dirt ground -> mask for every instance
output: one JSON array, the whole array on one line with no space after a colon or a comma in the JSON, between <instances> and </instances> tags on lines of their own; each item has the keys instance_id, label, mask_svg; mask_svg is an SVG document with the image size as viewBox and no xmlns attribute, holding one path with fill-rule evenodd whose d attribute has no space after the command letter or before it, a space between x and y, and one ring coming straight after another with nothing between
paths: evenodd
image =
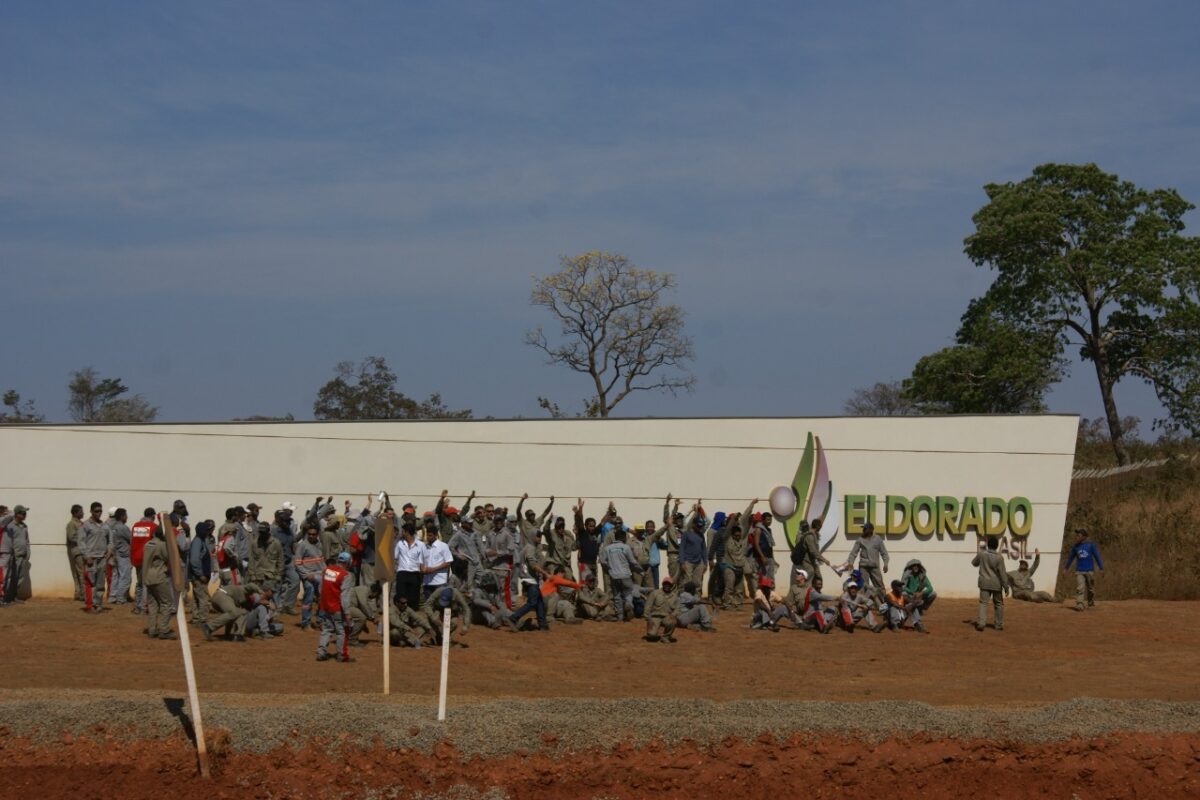
<instances>
[{"instance_id":1,"label":"dirt ground","mask_svg":"<svg viewBox=\"0 0 1200 800\"><path fill-rule=\"evenodd\" d=\"M434 721L439 651L392 649L393 699L380 704L380 647L358 648L351 664L314 661L315 635L290 626L284 636L271 641L193 643L215 776L199 782L189 733L179 641L151 641L140 634L141 618L119 609L94 617L68 601L35 601L0 611L0 764L0 798L66 797L179 798L486 798L671 798L881 795L903 787L929 800L967 796L1097 798L1200 797L1200 632L1194 622L1200 603L1107 602L1081 615L1064 606L1010 603L1004 632L973 630L974 602L941 600L927 620L931 633L760 632L747 630L745 615L721 615L716 633L680 632L676 645L643 643L640 624L594 623L519 634L474 627L453 650L450 669L451 713L446 724Z\"/></svg>"},{"instance_id":2,"label":"dirt ground","mask_svg":"<svg viewBox=\"0 0 1200 800\"><path fill-rule=\"evenodd\" d=\"M212 781L199 781L185 741L140 743L133 759L127 750L86 742L74 744L68 764L58 748L34 748L21 741L0 736L0 800L36 797L120 797L126 800L241 798L380 798L413 797L562 800L597 797L619 799L648 797L754 800L765 797L876 797L917 794L924 800L970 797L1035 798L1195 798L1200 791L1200 736L1113 735L1102 740L1031 745L1009 742L933 740L921 736L887 740L868 748L861 741L796 735L780 741L767 736L748 742L732 739L705 745L618 747L607 751L515 753L498 759L461 759L450 744L439 745L431 755L379 747L367 750L309 747L298 751L281 750L266 756L217 753Z\"/></svg>"},{"instance_id":3,"label":"dirt ground","mask_svg":"<svg viewBox=\"0 0 1200 800\"><path fill-rule=\"evenodd\" d=\"M681 631L674 645L641 642L641 622L555 625L549 633L494 631L475 625L451 654L450 700L498 697L696 697L722 701L745 699L914 700L939 705L1027 705L1090 697L1200 701L1200 603L1135 601L1101 603L1095 610L1079 614L1062 605L1008 602L1005 630L976 632L970 623L978 605L972 601L940 600L927 618L928 636L910 631L822 635L785 629L778 633L747 630L747 614L721 614L715 633ZM44 689L64 687L180 691L184 687L179 642L149 640L140 634L142 619L120 606L101 615L86 615L68 600L44 600L0 610L0 640L9 643L0 657L0 687ZM201 692L310 693L335 685L345 692L375 693L381 689L381 650L377 644L352 650L355 663L315 662L316 634L293 627L298 617L285 617L287 634L272 641L205 642L193 626L193 650ZM437 649L392 649L393 692L436 698L439 662Z\"/></svg>"}]
</instances>

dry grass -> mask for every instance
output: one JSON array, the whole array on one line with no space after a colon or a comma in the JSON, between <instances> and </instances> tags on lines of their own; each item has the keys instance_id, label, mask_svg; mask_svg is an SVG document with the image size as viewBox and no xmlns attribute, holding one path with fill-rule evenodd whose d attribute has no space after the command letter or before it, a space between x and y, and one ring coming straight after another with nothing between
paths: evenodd
<instances>
[{"instance_id":1,"label":"dry grass","mask_svg":"<svg viewBox=\"0 0 1200 800\"><path fill-rule=\"evenodd\" d=\"M1073 530L1080 527L1088 529L1100 550L1106 569L1097 587L1099 597L1106 599L1138 598L1170 600L1200 600L1200 464L1193 462L1172 462L1161 468L1145 471L1099 490L1072 492L1063 551L1074 542ZM1060 595L1073 593L1073 580L1060 577L1058 591Z\"/></svg>"}]
</instances>

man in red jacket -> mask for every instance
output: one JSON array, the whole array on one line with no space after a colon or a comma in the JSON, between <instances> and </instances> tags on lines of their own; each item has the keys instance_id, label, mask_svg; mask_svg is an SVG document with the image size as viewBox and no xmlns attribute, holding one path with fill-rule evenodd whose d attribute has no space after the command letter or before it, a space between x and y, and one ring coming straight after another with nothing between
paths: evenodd
<instances>
[{"instance_id":1,"label":"man in red jacket","mask_svg":"<svg viewBox=\"0 0 1200 800\"><path fill-rule=\"evenodd\" d=\"M336 653L332 657L341 662L353 661L348 654L346 628L351 599L351 591L353 582L347 569L351 562L351 555L347 552L343 552L334 557L328 558L321 577L319 608L318 616L321 624L321 630L316 657L316 661L325 661L331 657L327 650L330 639L336 635Z\"/></svg>"}]
</instances>

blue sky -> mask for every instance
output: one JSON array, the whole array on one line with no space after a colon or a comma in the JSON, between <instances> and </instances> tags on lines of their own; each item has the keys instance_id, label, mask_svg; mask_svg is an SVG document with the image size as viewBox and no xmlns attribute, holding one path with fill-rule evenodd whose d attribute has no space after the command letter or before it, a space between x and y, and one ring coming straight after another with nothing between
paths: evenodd
<instances>
[{"instance_id":1,"label":"blue sky","mask_svg":"<svg viewBox=\"0 0 1200 800\"><path fill-rule=\"evenodd\" d=\"M65 419L67 373L86 364L118 377L161 407L162 420L217 420L254 414L310 415L313 397L338 360L381 354L401 373L401 390L416 397L440 390L448 404L495 416L538 416L538 394L570 406L586 396L587 379L546 364L521 336L545 318L527 304L532 276L554 270L560 255L601 248L625 254L639 266L676 273L696 348L697 392L683 397L642 394L618 407L626 415L813 415L837 413L854 387L906 376L917 357L950 343L963 309L991 280L961 254L986 182L1021 179L1039 162L1093 162L1143 186L1169 186L1200 202L1200 49L1194 45L1200 10L1195 3L650 3L6 3L0 9L0 270L6 299L0 388L17 388L54 420ZM1049 399L1053 410L1101 414L1090 365L1080 365ZM1120 411L1150 420L1160 412L1152 393L1136 384L1119 386Z\"/></svg>"}]
</instances>

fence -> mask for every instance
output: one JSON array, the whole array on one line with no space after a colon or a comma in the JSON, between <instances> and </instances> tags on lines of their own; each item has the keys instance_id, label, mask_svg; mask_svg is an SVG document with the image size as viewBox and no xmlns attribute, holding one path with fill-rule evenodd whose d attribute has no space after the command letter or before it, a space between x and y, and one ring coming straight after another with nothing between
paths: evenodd
<instances>
[{"instance_id":1,"label":"fence","mask_svg":"<svg viewBox=\"0 0 1200 800\"><path fill-rule=\"evenodd\" d=\"M1196 461L1199 454L1141 461L1126 465L1107 468L1096 468L1077 469L1072 472L1070 503L1086 502L1101 496L1107 497L1113 495L1123 487L1162 468L1173 462Z\"/></svg>"}]
</instances>

